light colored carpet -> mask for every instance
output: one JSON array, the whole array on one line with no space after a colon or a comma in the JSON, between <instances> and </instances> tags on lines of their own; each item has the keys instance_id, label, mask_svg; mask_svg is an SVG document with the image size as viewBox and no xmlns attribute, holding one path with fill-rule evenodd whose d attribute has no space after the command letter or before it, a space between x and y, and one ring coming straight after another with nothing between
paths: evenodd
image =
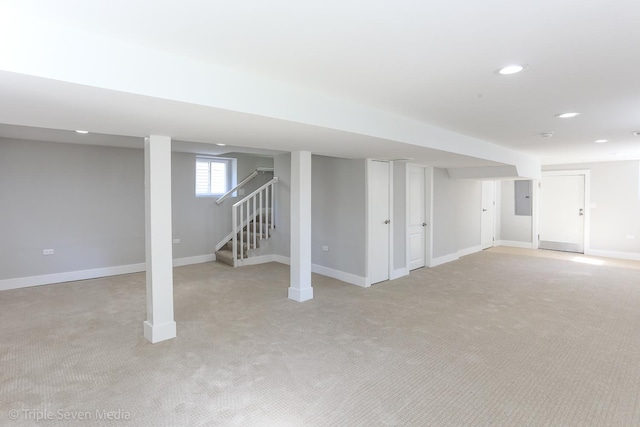
<instances>
[{"instance_id":1,"label":"light colored carpet","mask_svg":"<svg viewBox=\"0 0 640 427\"><path fill-rule=\"evenodd\" d=\"M364 289L320 276L314 276L314 300L299 304L287 299L288 267L274 263L237 269L214 263L175 268L175 304L178 338L152 346L141 336L145 307L144 274L140 274L0 292L0 425L236 425L240 426L513 425L620 425L640 425L640 270L529 256L524 252L494 250L475 254L436 268L414 271L410 276ZM131 419L106 422L104 410ZM88 421L61 420L82 413ZM38 412L53 419L36 423ZM10 421L11 410L18 410L18 422Z\"/></svg>"}]
</instances>

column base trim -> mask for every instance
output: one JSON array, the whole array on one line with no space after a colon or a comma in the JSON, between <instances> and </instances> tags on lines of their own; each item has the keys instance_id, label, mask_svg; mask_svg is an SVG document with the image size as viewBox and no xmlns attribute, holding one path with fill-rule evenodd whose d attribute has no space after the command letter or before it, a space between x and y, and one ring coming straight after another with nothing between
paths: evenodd
<instances>
[{"instance_id":1,"label":"column base trim","mask_svg":"<svg viewBox=\"0 0 640 427\"><path fill-rule=\"evenodd\" d=\"M313 289L312 287L301 289L290 287L288 289L288 298L298 302L302 302L313 299Z\"/></svg>"},{"instance_id":2,"label":"column base trim","mask_svg":"<svg viewBox=\"0 0 640 427\"><path fill-rule=\"evenodd\" d=\"M143 321L144 329L144 337L152 343L156 343L170 339L177 337L176 330L176 321L167 322L162 324L153 325L147 321Z\"/></svg>"}]
</instances>

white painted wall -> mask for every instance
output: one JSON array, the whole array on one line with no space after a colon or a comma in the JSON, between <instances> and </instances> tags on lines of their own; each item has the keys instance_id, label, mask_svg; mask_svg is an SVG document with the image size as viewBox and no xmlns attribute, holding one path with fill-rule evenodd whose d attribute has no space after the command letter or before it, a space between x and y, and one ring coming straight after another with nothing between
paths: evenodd
<instances>
[{"instance_id":1,"label":"white painted wall","mask_svg":"<svg viewBox=\"0 0 640 427\"><path fill-rule=\"evenodd\" d=\"M144 159L142 150L136 149L18 140L0 139L0 235L0 280L141 264L145 262L144 181ZM215 244L230 231L230 206L238 199L229 199L220 206L215 205L215 198L195 198L195 154L172 153L172 211L173 237L181 240L180 244L173 245L173 259L213 255ZM258 156L238 155L238 170L241 177L246 176L258 166L272 167L272 159ZM258 186L271 176L260 176L251 183L247 191ZM42 256L42 249L54 249L54 255Z\"/></svg>"},{"instance_id":2,"label":"white painted wall","mask_svg":"<svg viewBox=\"0 0 640 427\"><path fill-rule=\"evenodd\" d=\"M515 207L514 180L508 180L506 181L498 181L499 190L500 196L497 201L499 213L498 218L499 218L497 227L499 231L496 240L503 241L507 244L519 245L521 243L530 247L532 240L532 216L523 216L515 215Z\"/></svg>"}]
</instances>

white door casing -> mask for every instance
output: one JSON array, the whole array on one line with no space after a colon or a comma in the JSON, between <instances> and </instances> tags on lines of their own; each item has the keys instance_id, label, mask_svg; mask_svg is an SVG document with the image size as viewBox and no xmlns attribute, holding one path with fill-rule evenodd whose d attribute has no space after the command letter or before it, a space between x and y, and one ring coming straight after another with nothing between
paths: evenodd
<instances>
[{"instance_id":1,"label":"white door casing","mask_svg":"<svg viewBox=\"0 0 640 427\"><path fill-rule=\"evenodd\" d=\"M495 181L482 181L482 198L481 221L481 247L483 250L493 246L494 245L495 227Z\"/></svg>"},{"instance_id":2,"label":"white door casing","mask_svg":"<svg viewBox=\"0 0 640 427\"><path fill-rule=\"evenodd\" d=\"M368 194L368 271L367 281L369 285L388 280L390 276L390 249L391 211L390 206L391 196L390 173L391 169L389 162L369 160L367 172Z\"/></svg>"},{"instance_id":3,"label":"white door casing","mask_svg":"<svg viewBox=\"0 0 640 427\"><path fill-rule=\"evenodd\" d=\"M540 182L538 192L538 244L538 248L583 253L585 250L585 219L587 214L586 199L586 175L582 173L577 173L570 175L556 175L544 176Z\"/></svg>"},{"instance_id":4,"label":"white door casing","mask_svg":"<svg viewBox=\"0 0 640 427\"><path fill-rule=\"evenodd\" d=\"M426 194L425 187L425 168L419 166L407 165L408 205L408 242L409 270L413 270L425 266L425 260L427 229L426 207L425 198Z\"/></svg>"}]
</instances>

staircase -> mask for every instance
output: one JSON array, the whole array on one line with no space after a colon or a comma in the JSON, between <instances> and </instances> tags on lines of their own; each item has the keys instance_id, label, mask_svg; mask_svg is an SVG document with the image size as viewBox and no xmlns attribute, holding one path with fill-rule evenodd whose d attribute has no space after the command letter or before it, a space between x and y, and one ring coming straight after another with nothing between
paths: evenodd
<instances>
[{"instance_id":1,"label":"staircase","mask_svg":"<svg viewBox=\"0 0 640 427\"><path fill-rule=\"evenodd\" d=\"M250 255L250 251L260 247L260 242L271 237L272 231L275 227L274 216L275 201L274 190L279 178L275 177L273 179L233 205L232 210L232 232L223 239L216 247L216 260L235 267L244 265L246 260Z\"/></svg>"}]
</instances>

